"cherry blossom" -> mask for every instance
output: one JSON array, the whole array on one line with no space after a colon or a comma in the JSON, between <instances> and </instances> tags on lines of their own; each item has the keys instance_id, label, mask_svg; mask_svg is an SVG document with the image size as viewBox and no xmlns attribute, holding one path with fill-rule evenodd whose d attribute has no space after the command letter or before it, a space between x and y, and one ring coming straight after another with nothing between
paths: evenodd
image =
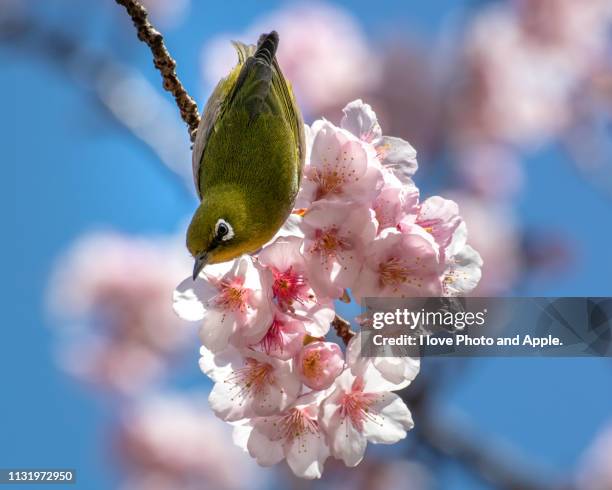
<instances>
[{"instance_id":1,"label":"cherry blossom","mask_svg":"<svg viewBox=\"0 0 612 490\"><path fill-rule=\"evenodd\" d=\"M378 193L383 182L381 168L373 146L365 144L349 132L337 127L325 120L315 121L311 128L312 147L309 161L304 170L304 178L300 194L296 203L296 207L306 207L312 203L322 199L332 199L346 201L370 202Z\"/></svg>"},{"instance_id":2,"label":"cherry blossom","mask_svg":"<svg viewBox=\"0 0 612 490\"><path fill-rule=\"evenodd\" d=\"M346 357L346 361L352 372L357 373L362 372L370 363L377 371L369 371L370 378L379 377L383 379L382 383L390 383L395 390L402 389L408 386L416 377L420 370L420 359L409 357L387 356L368 358L361 357L361 333L358 333L351 341L347 347Z\"/></svg>"},{"instance_id":3,"label":"cherry blossom","mask_svg":"<svg viewBox=\"0 0 612 490\"><path fill-rule=\"evenodd\" d=\"M201 350L200 367L215 383L209 399L212 408L216 415L227 421L236 421L248 417L268 415L281 411L297 398L302 384L294 373L292 362L279 359L248 349L239 350L231 347L222 353L214 354L203 346Z\"/></svg>"},{"instance_id":4,"label":"cherry blossom","mask_svg":"<svg viewBox=\"0 0 612 490\"><path fill-rule=\"evenodd\" d=\"M520 2L495 3L480 11L470 23L462 46L461 75L465 82L455 96L456 126L454 136L462 146L483 140L501 141L528 147L538 145L556 135L570 124L574 114L573 100L576 90L606 58L609 47L609 30L612 20L612 9L609 2L596 0L578 3L568 0L553 2L542 2L538 0L524 0Z\"/></svg>"},{"instance_id":5,"label":"cherry blossom","mask_svg":"<svg viewBox=\"0 0 612 490\"><path fill-rule=\"evenodd\" d=\"M259 343L250 347L255 347L269 355L281 359L287 360L292 358L300 352L305 338L308 333L317 329L314 326L306 327L306 322L298 320L292 316L285 314L279 310L275 310L273 316L272 320L264 336Z\"/></svg>"},{"instance_id":6,"label":"cherry blossom","mask_svg":"<svg viewBox=\"0 0 612 490\"><path fill-rule=\"evenodd\" d=\"M364 104L362 100L358 99L348 104L343 110L344 115L341 121L341 127L352 133L361 140L370 143L377 141L382 137L382 130L378 121L375 113L368 104Z\"/></svg>"},{"instance_id":7,"label":"cherry blossom","mask_svg":"<svg viewBox=\"0 0 612 490\"><path fill-rule=\"evenodd\" d=\"M467 243L467 227L463 221L455 230L450 243L446 251L447 260L445 270L443 274L443 291L446 296L458 296L465 295L473 291L480 281L483 261L479 254Z\"/></svg>"},{"instance_id":8,"label":"cherry blossom","mask_svg":"<svg viewBox=\"0 0 612 490\"><path fill-rule=\"evenodd\" d=\"M441 294L442 290L440 275L442 271L439 259L439 249L432 236L418 225L402 225L402 230L386 229L370 246L362 268L352 292L357 299L370 296L404 297L421 296L437 296Z\"/></svg>"},{"instance_id":9,"label":"cherry blossom","mask_svg":"<svg viewBox=\"0 0 612 490\"><path fill-rule=\"evenodd\" d=\"M383 174L385 184L377 197L373 202L373 206L378 224L378 231L379 233L386 228L395 228L407 215L415 213L418 208L419 195L419 191L412 181L402 183L390 170L386 170Z\"/></svg>"},{"instance_id":10,"label":"cherry blossom","mask_svg":"<svg viewBox=\"0 0 612 490\"><path fill-rule=\"evenodd\" d=\"M343 109L344 115L341 122L341 127L349 131L364 142L371 143L376 151L379 160L385 168L393 171L402 182L408 183L418 168L416 151L407 141L395 137L383 136L375 113L369 105L359 99L350 103Z\"/></svg>"},{"instance_id":11,"label":"cherry blossom","mask_svg":"<svg viewBox=\"0 0 612 490\"><path fill-rule=\"evenodd\" d=\"M372 240L376 233L376 223L373 211L367 207L335 202L321 202L312 206L304 217L303 228L305 234L304 247L304 253L311 277L312 283L316 290L329 297L337 298L341 296L344 289L352 287L359 273L360 265L364 256L366 244Z\"/></svg>"},{"instance_id":12,"label":"cherry blossom","mask_svg":"<svg viewBox=\"0 0 612 490\"><path fill-rule=\"evenodd\" d=\"M272 320L271 306L263 289L260 272L250 257L244 256L235 261L212 265L206 268L195 281L187 279L180 284L174 293L174 309L183 318L194 321L203 320L200 333L203 344L214 352L218 352L226 348L229 343L240 346L255 343L261 340Z\"/></svg>"},{"instance_id":13,"label":"cherry blossom","mask_svg":"<svg viewBox=\"0 0 612 490\"><path fill-rule=\"evenodd\" d=\"M294 212L273 239L251 256L242 256L226 264L207 266L195 282L187 278L175 292L175 311L185 319L201 322L202 343L200 368L215 382L208 401L217 416L235 426L234 441L265 467L285 460L295 475L309 479L322 477L324 463L330 455L351 467L361 462L368 442L390 444L400 441L413 426L411 413L396 392L411 384L420 370L420 360L408 357L361 357L361 333L353 337L343 354L342 347L327 336L336 313L333 301L371 298L458 295L467 294L479 283L483 261L467 242L467 228L456 202L436 196L420 201L420 194L413 178L417 169L416 152L407 141L384 135L374 110L358 99L346 106L340 128L323 119L306 128L306 165Z\"/></svg>"},{"instance_id":14,"label":"cherry blossom","mask_svg":"<svg viewBox=\"0 0 612 490\"><path fill-rule=\"evenodd\" d=\"M278 308L282 311L303 320L308 320L305 326L309 333L316 337L325 335L328 331L335 314L331 300L316 294L309 283L305 259L300 251L302 240L294 236L278 238L275 242L264 248L258 256L258 262L271 272L268 278L271 295Z\"/></svg>"},{"instance_id":15,"label":"cherry blossom","mask_svg":"<svg viewBox=\"0 0 612 490\"><path fill-rule=\"evenodd\" d=\"M445 249L451 241L454 232L461 222L458 205L453 201L441 198L440 196L433 196L421 203L416 219L416 224L432 235L441 251Z\"/></svg>"},{"instance_id":16,"label":"cherry blossom","mask_svg":"<svg viewBox=\"0 0 612 490\"><path fill-rule=\"evenodd\" d=\"M410 412L400 397L389 390L400 388L389 382L381 381L381 377L368 375L376 368L371 364L365 364L356 374L347 368L337 379L332 394L323 402L321 422L328 436L332 456L342 460L348 466L355 466L360 463L364 456L367 442L387 444L392 444L406 437L406 432L414 426Z\"/></svg>"},{"instance_id":17,"label":"cherry blossom","mask_svg":"<svg viewBox=\"0 0 612 490\"><path fill-rule=\"evenodd\" d=\"M260 417L249 420L244 426L238 426L237 430L243 433L239 436L240 443L257 461L261 466L271 466L286 458L288 465L297 476L308 479L318 478L322 476L323 466L330 453L325 434L322 429L319 420L319 409L326 392L314 391L300 397L289 407L279 414L267 417Z\"/></svg>"}]
</instances>

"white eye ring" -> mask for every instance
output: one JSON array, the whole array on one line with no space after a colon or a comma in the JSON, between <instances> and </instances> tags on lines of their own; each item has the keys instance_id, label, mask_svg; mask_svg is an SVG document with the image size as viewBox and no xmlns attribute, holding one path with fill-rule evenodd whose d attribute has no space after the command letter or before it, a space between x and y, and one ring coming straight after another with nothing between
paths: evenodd
<instances>
[{"instance_id":1,"label":"white eye ring","mask_svg":"<svg viewBox=\"0 0 612 490\"><path fill-rule=\"evenodd\" d=\"M223 219L219 219L215 226L215 237L219 237L223 241L228 241L234 237L234 231L232 226L228 222ZM224 234L224 229L227 230ZM221 230L221 236L220 232Z\"/></svg>"}]
</instances>

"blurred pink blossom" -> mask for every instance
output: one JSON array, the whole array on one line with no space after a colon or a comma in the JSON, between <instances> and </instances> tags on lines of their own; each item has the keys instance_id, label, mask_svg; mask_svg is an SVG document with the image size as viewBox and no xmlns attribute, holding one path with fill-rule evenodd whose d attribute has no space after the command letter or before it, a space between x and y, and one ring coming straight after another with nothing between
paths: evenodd
<instances>
[{"instance_id":1,"label":"blurred pink blossom","mask_svg":"<svg viewBox=\"0 0 612 490\"><path fill-rule=\"evenodd\" d=\"M120 424L115 435L115 446L127 477L122 490L166 490L170 488L181 490L194 490L201 487L230 490L252 488L255 477L260 481L266 481L247 456L232 444L231 430L212 415L206 404L206 397L198 394L181 395L171 394L158 394L146 398L126 409L121 416Z\"/></svg>"},{"instance_id":2,"label":"blurred pink blossom","mask_svg":"<svg viewBox=\"0 0 612 490\"><path fill-rule=\"evenodd\" d=\"M318 114L326 108L346 103L376 83L379 73L377 59L355 19L339 6L314 1L290 3L257 20L242 34L224 34L209 42L205 47L202 55L205 78L210 85L216 84L219 79L225 76L234 63L235 56L228 41L232 39L256 41L261 33L276 29L280 34L278 59L283 72L294 88L299 103L306 115Z\"/></svg>"},{"instance_id":3,"label":"blurred pink blossom","mask_svg":"<svg viewBox=\"0 0 612 490\"><path fill-rule=\"evenodd\" d=\"M456 98L456 123L457 137L462 140L477 141L482 138L528 146L538 145L556 135L572 122L572 100L579 85L590 76L590 72L603 57L609 44L608 34L612 20L612 9L606 0L589 0L584 2L539 0L520 0L514 3L496 3L478 12L468 29L462 54L463 82Z\"/></svg>"},{"instance_id":4,"label":"blurred pink blossom","mask_svg":"<svg viewBox=\"0 0 612 490\"><path fill-rule=\"evenodd\" d=\"M59 352L61 365L77 377L123 392L133 392L163 373L169 360L184 346L189 337L185 324L179 320L169 306L168 301L177 278L181 277L188 262L188 255L184 252L182 242L174 238L134 238L111 232L101 232L84 236L56 263L48 288L50 308L59 317L77 325L72 328L65 326L59 331L64 335L62 348Z\"/></svg>"},{"instance_id":5,"label":"blurred pink blossom","mask_svg":"<svg viewBox=\"0 0 612 490\"><path fill-rule=\"evenodd\" d=\"M523 185L525 179L521 161L515 150L505 145L490 143L479 143L471 145L466 145L456 149L455 158L456 167L460 175L461 184L471 192L477 195L497 199L507 199L517 194Z\"/></svg>"},{"instance_id":6,"label":"blurred pink blossom","mask_svg":"<svg viewBox=\"0 0 612 490\"><path fill-rule=\"evenodd\" d=\"M612 424L609 424L601 430L584 454L576 477L577 483L578 490L612 490Z\"/></svg>"}]
</instances>

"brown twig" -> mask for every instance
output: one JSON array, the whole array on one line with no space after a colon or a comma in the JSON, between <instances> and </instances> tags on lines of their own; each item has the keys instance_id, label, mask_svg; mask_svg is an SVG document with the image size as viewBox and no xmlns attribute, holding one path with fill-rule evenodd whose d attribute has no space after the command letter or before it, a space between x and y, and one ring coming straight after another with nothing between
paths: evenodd
<instances>
[{"instance_id":1,"label":"brown twig","mask_svg":"<svg viewBox=\"0 0 612 490\"><path fill-rule=\"evenodd\" d=\"M336 315L334 319L331 323L331 325L335 330L337 334L343 341L347 345L352 337L357 334L351 330L349 322L338 315Z\"/></svg>"},{"instance_id":2,"label":"brown twig","mask_svg":"<svg viewBox=\"0 0 612 490\"><path fill-rule=\"evenodd\" d=\"M189 135L193 143L200 120L200 115L196 103L183 86L176 73L176 62L170 55L163 41L163 37L150 23L147 18L147 10L136 0L115 0L118 4L124 6L136 29L140 40L148 45L153 55L155 67L160 71L163 79L163 86L165 90L171 92L181 113L181 117L188 127Z\"/></svg>"}]
</instances>

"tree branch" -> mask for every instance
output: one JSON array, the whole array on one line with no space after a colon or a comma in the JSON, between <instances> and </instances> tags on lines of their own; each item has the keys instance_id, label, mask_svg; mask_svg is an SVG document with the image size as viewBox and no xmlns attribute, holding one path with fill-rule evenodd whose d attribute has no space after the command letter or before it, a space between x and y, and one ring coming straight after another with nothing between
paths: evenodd
<instances>
[{"instance_id":1,"label":"tree branch","mask_svg":"<svg viewBox=\"0 0 612 490\"><path fill-rule=\"evenodd\" d=\"M137 30L138 38L147 44L152 52L155 66L161 73L163 80L163 88L173 94L177 105L180 110L183 121L187 124L190 138L193 143L200 120L197 105L187 92L176 74L176 62L170 55L163 41L163 37L150 23L147 18L147 10L136 0L115 0L118 4L124 6L133 23Z\"/></svg>"},{"instance_id":2,"label":"tree branch","mask_svg":"<svg viewBox=\"0 0 612 490\"><path fill-rule=\"evenodd\" d=\"M335 330L337 334L343 341L347 345L352 337L357 334L351 330L349 322L336 314L336 315L331 324L331 325Z\"/></svg>"}]
</instances>

